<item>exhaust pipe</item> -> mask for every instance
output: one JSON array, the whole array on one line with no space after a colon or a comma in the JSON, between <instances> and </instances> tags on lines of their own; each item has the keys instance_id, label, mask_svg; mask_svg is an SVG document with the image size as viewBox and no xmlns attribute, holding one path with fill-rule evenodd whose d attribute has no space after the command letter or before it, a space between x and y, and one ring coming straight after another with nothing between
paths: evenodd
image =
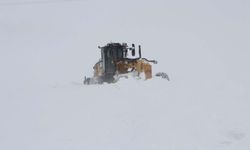
<instances>
[{"instance_id":1,"label":"exhaust pipe","mask_svg":"<svg viewBox=\"0 0 250 150\"><path fill-rule=\"evenodd\" d=\"M139 58L141 58L141 45L139 45Z\"/></svg>"}]
</instances>

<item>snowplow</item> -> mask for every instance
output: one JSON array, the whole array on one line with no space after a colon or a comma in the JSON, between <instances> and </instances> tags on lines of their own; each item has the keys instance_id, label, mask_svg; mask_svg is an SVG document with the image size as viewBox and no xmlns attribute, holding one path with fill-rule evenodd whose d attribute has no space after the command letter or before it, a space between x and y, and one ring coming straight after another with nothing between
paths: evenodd
<instances>
[{"instance_id":1,"label":"snowplow","mask_svg":"<svg viewBox=\"0 0 250 150\"><path fill-rule=\"evenodd\" d=\"M145 80L151 79L152 77L152 65L150 64L157 64L157 60L150 60L146 58L143 58L141 52L141 46L139 45L137 51L134 43L130 48L127 43L108 43L108 44L102 47L98 46L98 47L101 51L101 59L95 64L93 68L94 70L94 76L92 77L85 77L83 83L87 85L92 84L101 84L105 82L110 83L114 83L116 82L122 77L128 78L129 75L135 77L139 79L141 79L141 75L143 75ZM159 73L155 76L160 76L169 80L167 74L162 72L163 73Z\"/></svg>"}]
</instances>

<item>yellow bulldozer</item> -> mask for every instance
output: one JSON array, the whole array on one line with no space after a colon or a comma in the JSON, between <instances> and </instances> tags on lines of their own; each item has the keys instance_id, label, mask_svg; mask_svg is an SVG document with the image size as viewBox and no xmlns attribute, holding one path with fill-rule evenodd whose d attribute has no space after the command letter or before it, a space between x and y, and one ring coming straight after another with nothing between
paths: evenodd
<instances>
[{"instance_id":1,"label":"yellow bulldozer","mask_svg":"<svg viewBox=\"0 0 250 150\"><path fill-rule=\"evenodd\" d=\"M101 59L95 64L93 68L94 70L94 76L92 77L85 77L84 80L84 84L101 84L105 82L110 83L114 83L118 81L121 77L128 77L128 75L132 75L136 77L140 78L140 75L143 74L145 79L145 80L153 78L152 77L152 65L149 63L157 64L157 61L153 60L149 60L145 58L142 58L141 53L141 47L139 44L138 49L138 53L136 57L136 51L135 44L134 44L130 47L125 43L109 43L105 46L101 47L100 46L97 48L101 49ZM166 73L161 72L156 74L156 76L161 76L161 77L169 80L169 79Z\"/></svg>"}]
</instances>

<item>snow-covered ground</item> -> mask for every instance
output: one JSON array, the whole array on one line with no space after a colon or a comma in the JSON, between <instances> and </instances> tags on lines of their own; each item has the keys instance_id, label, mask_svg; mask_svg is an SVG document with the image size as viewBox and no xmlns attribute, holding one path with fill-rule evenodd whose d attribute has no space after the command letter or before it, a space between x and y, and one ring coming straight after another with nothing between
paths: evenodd
<instances>
[{"instance_id":1,"label":"snow-covered ground","mask_svg":"<svg viewBox=\"0 0 250 150\"><path fill-rule=\"evenodd\" d=\"M18 0L0 0L0 150L250 150L250 26L250 2L246 0L180 0L176 1L158 0L151 1L115 0L76 0L71 2L62 0L49 1L35 0L26 1ZM144 57L157 60L159 64L153 66L154 72L163 71L169 74L171 81L163 80L157 78L147 81L131 79L123 79L115 84L110 84L86 86L82 85L83 76L92 76L92 67L101 55L97 45L102 46L110 41L141 44Z\"/></svg>"}]
</instances>

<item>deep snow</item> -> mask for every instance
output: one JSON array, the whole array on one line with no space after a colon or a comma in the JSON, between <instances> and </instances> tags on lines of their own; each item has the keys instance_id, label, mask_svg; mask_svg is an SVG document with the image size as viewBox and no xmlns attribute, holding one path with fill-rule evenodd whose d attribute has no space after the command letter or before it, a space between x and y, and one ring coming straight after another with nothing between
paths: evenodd
<instances>
[{"instance_id":1,"label":"deep snow","mask_svg":"<svg viewBox=\"0 0 250 150\"><path fill-rule=\"evenodd\" d=\"M1 0L0 5L0 98L0 150L7 150L101 150L193 150L250 150L250 72L249 68L250 60L250 2L246 0L211 0L169 1L163 0L147 1L117 0L60 2L13 5L1 4L8 2L22 2L13 0L5 1ZM153 66L154 72L163 71L169 74L171 82L157 78L148 81L129 79L123 79L115 84L110 84L86 86L82 85L83 76L92 76L92 67L101 55L97 45L102 46L110 41L142 44L142 56L155 59L160 63Z\"/></svg>"}]
</instances>

